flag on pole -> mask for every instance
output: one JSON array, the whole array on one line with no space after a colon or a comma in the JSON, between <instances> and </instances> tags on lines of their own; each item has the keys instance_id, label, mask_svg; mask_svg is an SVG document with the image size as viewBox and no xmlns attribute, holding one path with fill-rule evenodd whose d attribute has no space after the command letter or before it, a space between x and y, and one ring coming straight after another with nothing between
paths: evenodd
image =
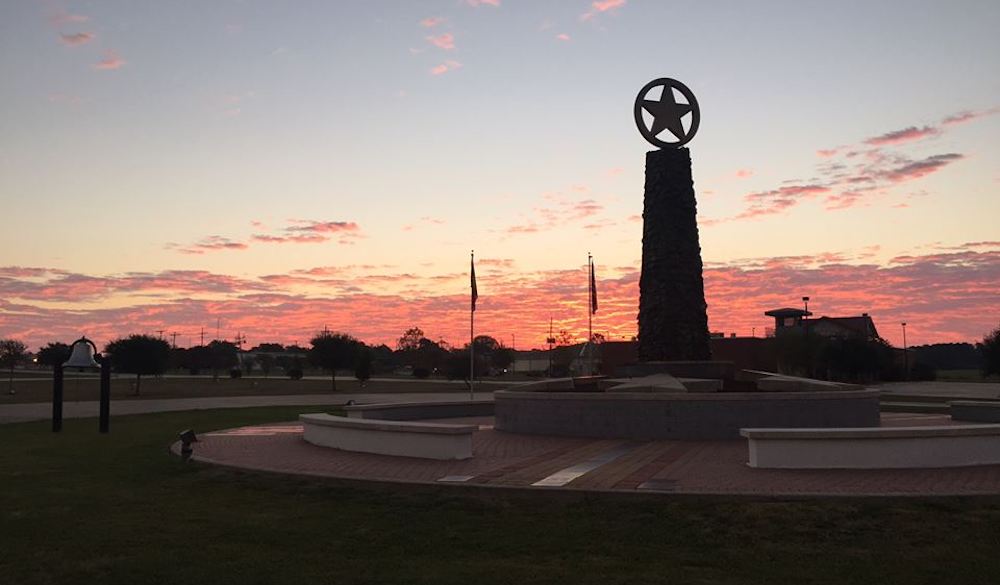
<instances>
[{"instance_id":1,"label":"flag on pole","mask_svg":"<svg viewBox=\"0 0 1000 585\"><path fill-rule=\"evenodd\" d=\"M476 309L476 303L478 298L478 294L476 280L474 265L474 257L470 260L471 266L471 310L474 312Z\"/></svg>"},{"instance_id":2,"label":"flag on pole","mask_svg":"<svg viewBox=\"0 0 1000 585\"><path fill-rule=\"evenodd\" d=\"M590 282L591 304L591 314L596 314L598 309L598 305L594 264L591 258L590 265Z\"/></svg>"}]
</instances>

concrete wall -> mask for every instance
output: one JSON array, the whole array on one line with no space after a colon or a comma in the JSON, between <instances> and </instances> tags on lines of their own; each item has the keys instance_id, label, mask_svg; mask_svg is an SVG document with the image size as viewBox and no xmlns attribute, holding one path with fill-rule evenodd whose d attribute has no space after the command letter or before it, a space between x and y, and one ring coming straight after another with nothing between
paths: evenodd
<instances>
[{"instance_id":1,"label":"concrete wall","mask_svg":"<svg viewBox=\"0 0 1000 585\"><path fill-rule=\"evenodd\" d=\"M820 436L780 438L774 435L781 433L772 429L761 429L762 438L754 438L754 429L745 430L749 447L749 466L757 468L782 469L872 469L895 468L934 468L1000 464L1000 426L992 425L992 429L984 428L972 434L958 434L953 431L959 427L926 427L879 429L870 436L852 436L851 429L841 429L849 436L841 437L827 431L819 431Z\"/></svg>"},{"instance_id":2,"label":"concrete wall","mask_svg":"<svg viewBox=\"0 0 1000 585\"><path fill-rule=\"evenodd\" d=\"M390 422L382 423L348 419L322 414L305 414L300 416L304 431L303 436L304 440L315 445L348 451L410 457L444 460L466 459L472 457L472 436L475 426L455 426L448 430L445 425ZM350 421L349 425L341 426L346 421Z\"/></svg>"},{"instance_id":3,"label":"concrete wall","mask_svg":"<svg viewBox=\"0 0 1000 585\"><path fill-rule=\"evenodd\" d=\"M955 420L977 422L1000 423L1000 402L972 401L953 401L949 403L951 418Z\"/></svg>"},{"instance_id":4,"label":"concrete wall","mask_svg":"<svg viewBox=\"0 0 1000 585\"><path fill-rule=\"evenodd\" d=\"M839 427L873 427L879 424L878 391L864 390L783 394L760 393L723 393L713 394L532 392L498 391L494 393L496 429L509 432L544 435L636 439L738 439L741 428L754 427L820 428Z\"/></svg>"},{"instance_id":5,"label":"concrete wall","mask_svg":"<svg viewBox=\"0 0 1000 585\"><path fill-rule=\"evenodd\" d=\"M493 416L494 412L494 401L474 400L447 402L378 404L345 406L345 410L349 418L405 421L410 420L456 418L461 417Z\"/></svg>"}]
</instances>

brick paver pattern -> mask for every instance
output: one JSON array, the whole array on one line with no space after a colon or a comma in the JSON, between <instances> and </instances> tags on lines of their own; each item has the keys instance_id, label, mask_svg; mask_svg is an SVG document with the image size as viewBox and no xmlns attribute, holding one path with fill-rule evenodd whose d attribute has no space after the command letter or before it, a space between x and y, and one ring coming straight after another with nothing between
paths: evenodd
<instances>
[{"instance_id":1,"label":"brick paver pattern","mask_svg":"<svg viewBox=\"0 0 1000 585\"><path fill-rule=\"evenodd\" d=\"M747 441L625 441L509 434L492 429L492 417L455 419L450 422L478 423L481 430L473 435L473 458L461 461L445 461L355 453L315 446L304 441L300 424L262 425L201 434L195 448L195 459L235 467L283 473L390 482L434 483L447 476L471 476L461 484L525 488L557 472L623 446L630 447L625 454L590 471L559 488L539 487L531 489L556 489L707 494L794 495L967 495L1000 493L1000 465L933 469L837 470L764 470L747 467ZM953 424L948 416L899 413L883 413L883 426L908 426Z\"/></svg>"}]
</instances>

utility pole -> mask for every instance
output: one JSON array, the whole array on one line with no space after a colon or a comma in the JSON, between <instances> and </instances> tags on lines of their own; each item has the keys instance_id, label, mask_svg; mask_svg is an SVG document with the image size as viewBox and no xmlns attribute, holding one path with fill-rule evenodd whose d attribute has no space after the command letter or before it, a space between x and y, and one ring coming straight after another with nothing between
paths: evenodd
<instances>
[{"instance_id":1,"label":"utility pole","mask_svg":"<svg viewBox=\"0 0 1000 585\"><path fill-rule=\"evenodd\" d=\"M172 346L175 350L177 346L176 341L178 334L177 332L171 332L170 334L172 338Z\"/></svg>"},{"instance_id":2,"label":"utility pole","mask_svg":"<svg viewBox=\"0 0 1000 585\"><path fill-rule=\"evenodd\" d=\"M906 322L902 322L903 347L904 367L904 380L908 380L909 373L908 372L908 354L906 336Z\"/></svg>"},{"instance_id":3,"label":"utility pole","mask_svg":"<svg viewBox=\"0 0 1000 585\"><path fill-rule=\"evenodd\" d=\"M221 319L222 318L217 318L217 322L215 340L219 340L220 335Z\"/></svg>"},{"instance_id":4,"label":"utility pole","mask_svg":"<svg viewBox=\"0 0 1000 585\"><path fill-rule=\"evenodd\" d=\"M163 339L165 331L166 330L156 330L156 331L158 334L160 339Z\"/></svg>"},{"instance_id":5,"label":"utility pole","mask_svg":"<svg viewBox=\"0 0 1000 585\"><path fill-rule=\"evenodd\" d=\"M200 334L200 346L204 346L204 335L205 335L204 331L204 327L201 327Z\"/></svg>"}]
</instances>

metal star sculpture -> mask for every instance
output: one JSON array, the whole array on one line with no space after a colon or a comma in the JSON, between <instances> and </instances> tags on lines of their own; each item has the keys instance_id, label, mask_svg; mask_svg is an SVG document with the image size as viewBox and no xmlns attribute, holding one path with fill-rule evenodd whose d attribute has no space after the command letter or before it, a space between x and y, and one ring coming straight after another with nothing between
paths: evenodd
<instances>
[{"instance_id":1,"label":"metal star sculpture","mask_svg":"<svg viewBox=\"0 0 1000 585\"><path fill-rule=\"evenodd\" d=\"M660 78L650 82L641 89L635 101L634 114L636 124L643 137L652 144L661 148L679 148L691 140L697 131L700 121L700 111L696 98L689 88L679 81L668 78ZM651 90L662 86L662 94L658 102L646 98ZM667 129L677 140L672 142L662 140L657 137ZM688 103L677 103L672 89L677 89L686 99ZM653 117L652 126L646 125L643 115L643 109ZM684 128L683 118L691 113L691 119L686 132Z\"/></svg>"}]
</instances>

